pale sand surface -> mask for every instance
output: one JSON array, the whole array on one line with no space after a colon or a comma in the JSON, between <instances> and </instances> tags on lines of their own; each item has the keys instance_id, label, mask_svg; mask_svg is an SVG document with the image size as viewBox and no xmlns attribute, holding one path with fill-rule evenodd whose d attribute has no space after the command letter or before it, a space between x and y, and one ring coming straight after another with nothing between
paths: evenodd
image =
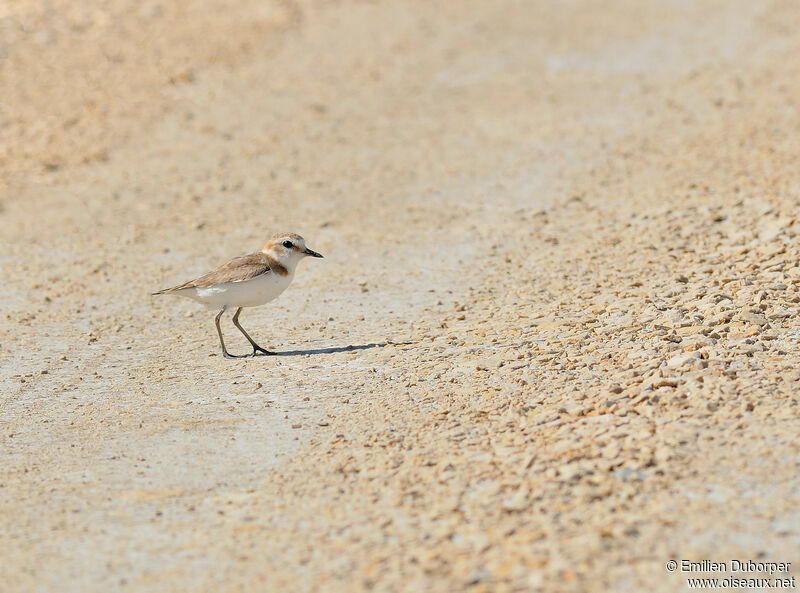
<instances>
[{"instance_id":1,"label":"pale sand surface","mask_svg":"<svg viewBox=\"0 0 800 593\"><path fill-rule=\"evenodd\" d=\"M0 580L2 591L475 591L684 591L686 575L666 573L667 559L764 559L800 564L799 387L800 25L800 5L794 2L512 2L234 2L230 0L47 2L13 0L0 5L0 298ZM302 262L294 285L277 301L241 316L252 336L285 356L231 362L220 357L211 313L188 301L148 295L258 247L279 229L299 232L327 259ZM231 349L248 349L226 322Z\"/></svg>"}]
</instances>

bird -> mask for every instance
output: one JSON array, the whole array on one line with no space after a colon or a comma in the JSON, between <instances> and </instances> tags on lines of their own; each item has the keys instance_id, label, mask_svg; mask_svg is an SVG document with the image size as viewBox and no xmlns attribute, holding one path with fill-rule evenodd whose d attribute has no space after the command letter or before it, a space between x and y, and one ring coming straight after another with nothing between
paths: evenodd
<instances>
[{"instance_id":1,"label":"bird","mask_svg":"<svg viewBox=\"0 0 800 593\"><path fill-rule=\"evenodd\" d=\"M221 266L193 280L152 293L153 296L171 294L187 297L206 305L210 309L219 309L215 322L223 356L227 358L242 358L276 354L257 344L239 323L239 316L243 308L259 306L275 299L291 284L298 262L306 257L322 258L323 256L307 247L304 238L294 233L278 233L271 237L260 251L234 258ZM237 308L231 320L253 347L253 354L231 355L226 348L219 322L223 313L230 308Z\"/></svg>"}]
</instances>

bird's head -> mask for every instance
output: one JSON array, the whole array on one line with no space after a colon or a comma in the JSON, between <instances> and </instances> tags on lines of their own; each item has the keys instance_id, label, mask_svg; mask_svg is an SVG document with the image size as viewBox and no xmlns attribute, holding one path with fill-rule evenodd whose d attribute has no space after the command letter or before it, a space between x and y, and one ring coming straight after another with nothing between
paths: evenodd
<instances>
[{"instance_id":1,"label":"bird's head","mask_svg":"<svg viewBox=\"0 0 800 593\"><path fill-rule=\"evenodd\" d=\"M308 248L303 237L293 233L279 233L270 238L261 251L271 256L282 264L292 268L300 260L308 256L322 258L322 255Z\"/></svg>"}]
</instances>

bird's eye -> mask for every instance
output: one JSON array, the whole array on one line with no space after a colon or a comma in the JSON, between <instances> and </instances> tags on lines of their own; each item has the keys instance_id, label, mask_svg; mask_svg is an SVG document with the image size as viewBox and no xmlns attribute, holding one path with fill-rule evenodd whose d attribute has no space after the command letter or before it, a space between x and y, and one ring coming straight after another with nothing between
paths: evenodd
<instances>
[{"instance_id":1,"label":"bird's eye","mask_svg":"<svg viewBox=\"0 0 800 593\"><path fill-rule=\"evenodd\" d=\"M287 240L283 242L283 246L286 248L287 248L291 249L293 246L292 242Z\"/></svg>"}]
</instances>

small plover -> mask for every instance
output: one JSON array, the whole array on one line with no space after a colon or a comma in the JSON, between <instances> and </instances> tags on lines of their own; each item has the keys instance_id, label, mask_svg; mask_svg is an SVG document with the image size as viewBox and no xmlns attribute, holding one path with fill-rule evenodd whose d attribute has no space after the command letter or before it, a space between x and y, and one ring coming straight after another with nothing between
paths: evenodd
<instances>
[{"instance_id":1,"label":"small plover","mask_svg":"<svg viewBox=\"0 0 800 593\"><path fill-rule=\"evenodd\" d=\"M307 256L322 258L322 255L306 247L305 241L301 236L291 233L279 233L271 238L261 251L238 257L200 277L177 286L160 290L152 295L175 294L187 297L204 304L210 309L219 309L215 322L220 341L223 356L227 358L238 358L250 356L275 354L258 345L239 323L238 318L243 308L263 305L279 296L291 284L298 262ZM233 356L227 351L220 326L220 319L225 310L236 307L232 321L254 348L252 355Z\"/></svg>"}]
</instances>

